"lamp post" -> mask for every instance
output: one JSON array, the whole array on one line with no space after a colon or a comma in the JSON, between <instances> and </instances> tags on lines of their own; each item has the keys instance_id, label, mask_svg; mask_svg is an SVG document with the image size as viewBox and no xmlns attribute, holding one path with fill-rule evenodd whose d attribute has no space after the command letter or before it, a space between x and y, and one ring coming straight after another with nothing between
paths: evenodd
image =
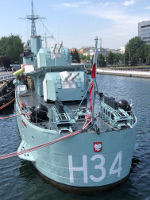
<instances>
[{"instance_id":1,"label":"lamp post","mask_svg":"<svg viewBox=\"0 0 150 200\"><path fill-rule=\"evenodd\" d=\"M128 52L129 54L129 60L128 63L130 67L131 65L131 59L130 61L131 57L130 51Z\"/></svg>"}]
</instances>

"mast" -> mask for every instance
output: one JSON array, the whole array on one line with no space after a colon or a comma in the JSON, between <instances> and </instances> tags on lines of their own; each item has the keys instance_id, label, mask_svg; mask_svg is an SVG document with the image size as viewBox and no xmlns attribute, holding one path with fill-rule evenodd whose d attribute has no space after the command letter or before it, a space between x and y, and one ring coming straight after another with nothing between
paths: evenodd
<instances>
[{"instance_id":1,"label":"mast","mask_svg":"<svg viewBox=\"0 0 150 200\"><path fill-rule=\"evenodd\" d=\"M34 15L33 1L33 0L31 2L31 12L32 14L31 15L27 15L26 18L30 20L31 20L31 36L36 36L37 35L35 21L38 19L40 19L39 15Z\"/></svg>"},{"instance_id":2,"label":"mast","mask_svg":"<svg viewBox=\"0 0 150 200\"><path fill-rule=\"evenodd\" d=\"M97 50L98 42L98 37L97 36L94 38L95 42L95 50ZM96 64L97 66L97 63Z\"/></svg>"},{"instance_id":3,"label":"mast","mask_svg":"<svg viewBox=\"0 0 150 200\"><path fill-rule=\"evenodd\" d=\"M22 19L26 19L31 20L31 38L33 36L37 36L36 27L35 21L39 19L44 19L46 18L41 18L39 15L35 15L34 12L34 7L33 0L31 0L31 15L27 15L26 18L20 18Z\"/></svg>"}]
</instances>

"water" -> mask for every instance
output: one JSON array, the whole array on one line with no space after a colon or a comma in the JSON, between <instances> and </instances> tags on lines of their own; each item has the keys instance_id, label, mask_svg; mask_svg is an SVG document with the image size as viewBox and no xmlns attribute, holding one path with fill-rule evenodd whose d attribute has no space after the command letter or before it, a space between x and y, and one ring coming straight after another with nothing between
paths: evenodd
<instances>
[{"instance_id":1,"label":"water","mask_svg":"<svg viewBox=\"0 0 150 200\"><path fill-rule=\"evenodd\" d=\"M73 194L65 193L45 182L41 178L33 167L29 162L21 160L17 157L10 158L0 161L0 200L44 200L50 199L53 200L57 199L70 200L70 199L77 200L84 199L91 200L150 200L150 188L149 190L150 182L150 113L150 79L135 78L103 75L97 75L99 91L105 94L116 97L117 100L124 99L128 100L132 100L134 112L138 118L137 133L137 137L138 147L134 153L133 163L130 175L128 180L117 188L109 191L89 196L81 196ZM0 154L5 154L10 153L16 151L20 143L20 139L19 132L17 127L16 118L9 118L11 119L0 120ZM15 105L14 108L1 111L0 116L6 116L15 113Z\"/></svg>"}]
</instances>

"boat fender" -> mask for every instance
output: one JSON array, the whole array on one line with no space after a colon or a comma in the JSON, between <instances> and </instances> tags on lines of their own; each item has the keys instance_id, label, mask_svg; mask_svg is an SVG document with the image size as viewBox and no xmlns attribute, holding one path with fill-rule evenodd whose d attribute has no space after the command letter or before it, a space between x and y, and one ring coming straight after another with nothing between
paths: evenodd
<instances>
[{"instance_id":1,"label":"boat fender","mask_svg":"<svg viewBox=\"0 0 150 200\"><path fill-rule=\"evenodd\" d=\"M17 71L13 73L13 76L17 76L25 71L22 69L21 69L17 70Z\"/></svg>"},{"instance_id":2,"label":"boat fender","mask_svg":"<svg viewBox=\"0 0 150 200\"><path fill-rule=\"evenodd\" d=\"M128 102L129 101L124 100L120 100L118 103L119 107L124 110L127 111L131 111L131 107Z\"/></svg>"}]
</instances>

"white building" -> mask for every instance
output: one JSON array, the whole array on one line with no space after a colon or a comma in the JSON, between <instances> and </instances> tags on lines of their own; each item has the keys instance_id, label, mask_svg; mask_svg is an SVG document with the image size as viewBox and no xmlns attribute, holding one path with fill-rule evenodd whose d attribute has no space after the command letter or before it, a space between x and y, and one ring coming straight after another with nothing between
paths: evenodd
<instances>
[{"instance_id":1,"label":"white building","mask_svg":"<svg viewBox=\"0 0 150 200\"><path fill-rule=\"evenodd\" d=\"M125 52L125 47L123 47L125 46L121 47L120 52L122 54L126 53Z\"/></svg>"},{"instance_id":2,"label":"white building","mask_svg":"<svg viewBox=\"0 0 150 200\"><path fill-rule=\"evenodd\" d=\"M141 37L142 40L146 42L146 44L148 44L149 46L150 42L150 19L149 21L145 21L141 22L138 23L138 36Z\"/></svg>"}]
</instances>

